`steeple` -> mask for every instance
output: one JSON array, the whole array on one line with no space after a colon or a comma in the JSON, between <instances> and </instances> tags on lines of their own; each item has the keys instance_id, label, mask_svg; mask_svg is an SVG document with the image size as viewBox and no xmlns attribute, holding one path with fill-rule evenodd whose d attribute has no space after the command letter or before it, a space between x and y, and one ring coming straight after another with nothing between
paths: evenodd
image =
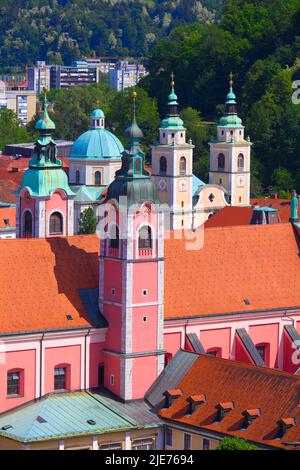
<instances>
[{"instance_id":1,"label":"steeple","mask_svg":"<svg viewBox=\"0 0 300 470\"><path fill-rule=\"evenodd\" d=\"M174 74L172 72L171 77L172 81L171 82L171 92L168 97L168 102L167 104L168 108L168 112L166 118L162 121L161 128L162 129L187 130L183 127L184 124L181 118L180 119L178 98L175 92Z\"/></svg>"},{"instance_id":2,"label":"steeple","mask_svg":"<svg viewBox=\"0 0 300 470\"><path fill-rule=\"evenodd\" d=\"M48 105L46 92L45 90L42 106L42 116L37 122L35 128L39 131L39 136L35 145L33 158L29 161L29 167L24 173L21 185L18 191L17 202L17 237L22 238L40 238L63 235L73 235L74 231L73 210L73 202L75 195L71 190L68 183L68 177L62 167L62 163L57 157L57 147L52 135L55 128L55 124L50 118L48 112Z\"/></svg>"},{"instance_id":3,"label":"steeple","mask_svg":"<svg viewBox=\"0 0 300 470\"><path fill-rule=\"evenodd\" d=\"M52 167L62 167L61 161L57 159L57 153L56 144L52 137L53 132L56 128L55 124L50 118L48 112L48 103L47 98L46 89L44 89L44 96L42 104L42 115L40 119L36 122L35 129L39 131L39 136L35 146L33 159L29 163L29 168L39 168L43 167L47 168Z\"/></svg>"},{"instance_id":4,"label":"steeple","mask_svg":"<svg viewBox=\"0 0 300 470\"><path fill-rule=\"evenodd\" d=\"M231 71L229 78L229 91L226 97L225 106L225 114L220 120L220 125L225 126L232 127L236 126L241 127L242 125L242 121L238 116L236 96L233 89L233 75Z\"/></svg>"},{"instance_id":5,"label":"steeple","mask_svg":"<svg viewBox=\"0 0 300 470\"><path fill-rule=\"evenodd\" d=\"M129 205L134 203L138 203L143 200L147 200L157 202L156 192L155 187L150 178L150 174L145 167L145 154L141 148L141 142L144 136L142 131L137 123L136 116L136 103L137 95L134 90L132 97L133 99L133 115L132 122L125 131L125 135L128 140L128 144L127 148L122 155L122 164L121 169L116 172L115 179L108 188L107 196L105 202L111 199L119 199L120 196L127 196Z\"/></svg>"}]
</instances>

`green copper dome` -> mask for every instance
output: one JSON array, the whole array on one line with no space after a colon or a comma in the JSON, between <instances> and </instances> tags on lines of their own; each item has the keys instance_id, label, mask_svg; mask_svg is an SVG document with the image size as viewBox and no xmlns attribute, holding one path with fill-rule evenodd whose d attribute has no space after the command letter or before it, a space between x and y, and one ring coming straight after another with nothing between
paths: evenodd
<instances>
[{"instance_id":1,"label":"green copper dome","mask_svg":"<svg viewBox=\"0 0 300 470\"><path fill-rule=\"evenodd\" d=\"M149 173L145 168L145 155L140 146L140 142L143 136L143 134L136 121L135 110L135 103L132 124L126 129L126 136L129 140L128 148L123 152L121 169L117 171L113 182L108 186L107 193L104 203L110 200L119 200L121 196L127 197L127 204L130 206L148 201L155 203L159 203L159 201L154 183L153 183Z\"/></svg>"},{"instance_id":2,"label":"green copper dome","mask_svg":"<svg viewBox=\"0 0 300 470\"><path fill-rule=\"evenodd\" d=\"M124 148L120 140L112 133L105 129L104 124L100 124L98 128L97 120L104 119L104 112L98 109L93 111L92 116L92 128L81 135L78 138L73 145L70 154L70 158L102 160L107 159L121 159L121 155L124 150Z\"/></svg>"},{"instance_id":3,"label":"green copper dome","mask_svg":"<svg viewBox=\"0 0 300 470\"><path fill-rule=\"evenodd\" d=\"M179 114L178 108L179 104L178 102L178 98L175 92L174 86L176 86L172 80L172 89L170 94L168 97L168 113L165 119L162 120L161 124L160 129L166 130L185 131L184 123Z\"/></svg>"},{"instance_id":4,"label":"green copper dome","mask_svg":"<svg viewBox=\"0 0 300 470\"><path fill-rule=\"evenodd\" d=\"M63 169L61 161L57 157L57 149L56 144L52 137L52 133L55 128L55 124L49 118L47 110L47 98L45 93L43 105L43 116L37 123L36 127L39 131L39 137L35 145L34 154L29 163L29 167L25 172L23 176L21 186L18 193L24 188L28 189L31 196L40 197L49 197L56 190L63 190L69 196L75 195L71 190L68 183L68 179L67 175Z\"/></svg>"},{"instance_id":5,"label":"green copper dome","mask_svg":"<svg viewBox=\"0 0 300 470\"><path fill-rule=\"evenodd\" d=\"M220 126L224 127L228 127L232 128L236 127L240 128L243 127L242 123L242 119L238 116L237 109L236 95L235 94L233 90L233 84L232 73L230 76L230 87L229 92L226 97L225 106L225 115L220 119L219 124Z\"/></svg>"},{"instance_id":6,"label":"green copper dome","mask_svg":"<svg viewBox=\"0 0 300 470\"><path fill-rule=\"evenodd\" d=\"M55 190L61 189L69 196L76 195L71 190L68 183L68 178L66 172L61 168L53 168L49 169L39 170L32 168L30 168L24 173L22 181L21 188L27 188L31 196L40 197L48 197L52 195Z\"/></svg>"},{"instance_id":7,"label":"green copper dome","mask_svg":"<svg viewBox=\"0 0 300 470\"><path fill-rule=\"evenodd\" d=\"M51 131L56 129L55 123L50 119L47 108L47 98L46 93L44 97L43 108L43 113L41 118L37 121L35 125L35 129L40 130L47 130Z\"/></svg>"}]
</instances>

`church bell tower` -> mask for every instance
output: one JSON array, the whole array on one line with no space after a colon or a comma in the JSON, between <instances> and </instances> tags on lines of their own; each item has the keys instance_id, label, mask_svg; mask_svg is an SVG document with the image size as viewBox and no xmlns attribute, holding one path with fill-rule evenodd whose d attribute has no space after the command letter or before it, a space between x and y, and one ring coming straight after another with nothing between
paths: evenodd
<instances>
[{"instance_id":1,"label":"church bell tower","mask_svg":"<svg viewBox=\"0 0 300 470\"><path fill-rule=\"evenodd\" d=\"M227 191L228 200L231 206L250 206L250 178L251 144L250 139L245 140L244 135L244 127L241 119L238 115L237 108L236 96L233 90L233 78L231 73L230 80L230 89L227 95L225 105L225 115L221 118L217 128L217 140L210 143L210 184L216 184L224 187Z\"/></svg>"}]
</instances>

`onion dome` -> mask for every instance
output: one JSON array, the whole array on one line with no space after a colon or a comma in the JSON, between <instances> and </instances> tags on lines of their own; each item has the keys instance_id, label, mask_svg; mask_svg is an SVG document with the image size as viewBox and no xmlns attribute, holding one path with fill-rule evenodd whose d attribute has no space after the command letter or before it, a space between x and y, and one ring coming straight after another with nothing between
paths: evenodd
<instances>
[{"instance_id":1,"label":"onion dome","mask_svg":"<svg viewBox=\"0 0 300 470\"><path fill-rule=\"evenodd\" d=\"M233 90L233 76L231 72L230 77L230 81L229 83L230 87L229 92L226 97L225 108L225 114L220 120L220 126L229 127L243 127L241 118L239 118L237 111L237 107L236 96Z\"/></svg>"},{"instance_id":2,"label":"onion dome","mask_svg":"<svg viewBox=\"0 0 300 470\"><path fill-rule=\"evenodd\" d=\"M55 123L50 119L48 112L48 105L46 91L45 93L42 108L42 117L37 121L35 125L35 129L40 130L45 130L52 131L56 129Z\"/></svg>"},{"instance_id":3,"label":"onion dome","mask_svg":"<svg viewBox=\"0 0 300 470\"><path fill-rule=\"evenodd\" d=\"M179 107L178 98L175 92L174 76L172 73L171 92L168 97L168 113L166 118L162 122L160 128L166 130L170 129L171 130L185 130L183 121L180 117L178 107Z\"/></svg>"},{"instance_id":4,"label":"onion dome","mask_svg":"<svg viewBox=\"0 0 300 470\"><path fill-rule=\"evenodd\" d=\"M136 121L136 111L135 106L136 94L134 91L133 98L133 118L131 123L124 133L129 140L128 146L122 155L122 164L121 169L116 172L115 179L108 187L106 196L101 200L104 202L111 200L115 200L119 201L120 197L126 196L128 205L139 204L147 201L155 203L159 202L157 195L156 188L150 177L149 173L145 168L145 155L140 146L143 134Z\"/></svg>"}]
</instances>

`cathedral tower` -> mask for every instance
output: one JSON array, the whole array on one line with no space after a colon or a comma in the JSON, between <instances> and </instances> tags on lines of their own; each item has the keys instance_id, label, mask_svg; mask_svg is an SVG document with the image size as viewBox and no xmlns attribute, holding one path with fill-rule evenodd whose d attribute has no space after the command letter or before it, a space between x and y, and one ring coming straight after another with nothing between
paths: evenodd
<instances>
[{"instance_id":1,"label":"cathedral tower","mask_svg":"<svg viewBox=\"0 0 300 470\"><path fill-rule=\"evenodd\" d=\"M143 398L145 393L163 369L164 363L163 338L164 247L164 222L163 215L159 210L155 186L144 166L145 156L141 149L140 144L143 134L136 121L134 104L134 117L125 134L129 141L128 148L123 152L121 169L116 173L115 179L109 186L104 203L106 230L107 237L102 237L101 244L99 308L109 323L104 354L104 386L124 400ZM134 103L136 96L134 92Z\"/></svg>"},{"instance_id":2,"label":"cathedral tower","mask_svg":"<svg viewBox=\"0 0 300 470\"><path fill-rule=\"evenodd\" d=\"M232 206L250 206L250 175L251 143L249 138L245 141L244 134L244 127L242 124L242 120L238 117L236 97L233 90L233 82L231 73L230 82L230 89L226 99L225 108L225 114L220 120L217 130L217 140L210 143L210 184L217 184L224 187L227 191L227 195L229 202Z\"/></svg>"},{"instance_id":3,"label":"cathedral tower","mask_svg":"<svg viewBox=\"0 0 300 470\"><path fill-rule=\"evenodd\" d=\"M63 169L61 161L57 157L57 151L56 144L52 136L55 129L55 125L48 115L46 93L43 102L42 117L37 122L35 127L39 133L39 137L35 145L34 154L33 158L29 161L29 167L24 174L21 186L18 191L17 200L17 238L38 238L73 235L73 207L75 194L71 190L68 183L67 175Z\"/></svg>"},{"instance_id":4,"label":"cathedral tower","mask_svg":"<svg viewBox=\"0 0 300 470\"><path fill-rule=\"evenodd\" d=\"M186 129L182 120L180 117L178 107L178 99L175 93L173 77L172 75L171 93L168 98L168 113L166 118L162 122L159 132L159 143L152 146L152 178L158 192L159 199L162 204L167 204L170 208L170 230L183 229L190 229L192 225L193 213L193 151L194 147L191 142L186 143Z\"/></svg>"}]
</instances>

